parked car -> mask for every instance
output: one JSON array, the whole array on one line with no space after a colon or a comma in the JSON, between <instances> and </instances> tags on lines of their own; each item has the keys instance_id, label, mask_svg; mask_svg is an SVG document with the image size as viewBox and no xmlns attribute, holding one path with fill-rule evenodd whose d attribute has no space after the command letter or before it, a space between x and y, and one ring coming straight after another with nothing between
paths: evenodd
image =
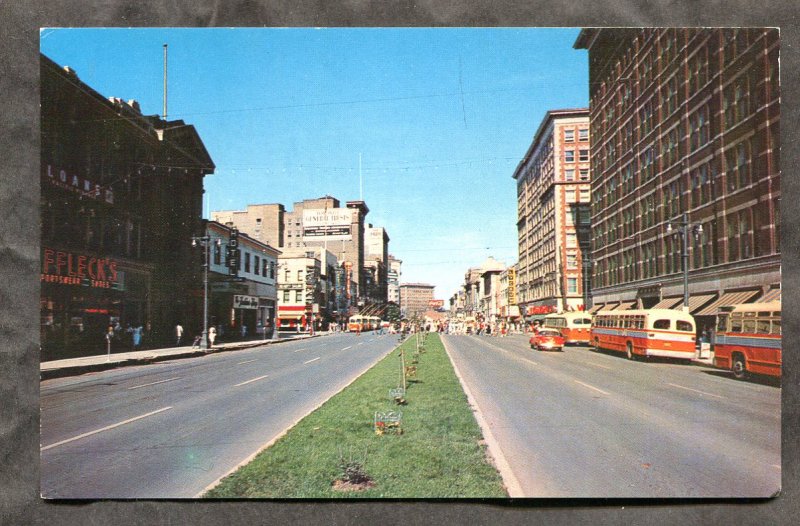
<instances>
[{"instance_id":1,"label":"parked car","mask_svg":"<svg viewBox=\"0 0 800 526\"><path fill-rule=\"evenodd\" d=\"M531 349L546 350L555 350L562 351L564 344L564 339L559 331L552 329L541 329L530 338Z\"/></svg>"}]
</instances>

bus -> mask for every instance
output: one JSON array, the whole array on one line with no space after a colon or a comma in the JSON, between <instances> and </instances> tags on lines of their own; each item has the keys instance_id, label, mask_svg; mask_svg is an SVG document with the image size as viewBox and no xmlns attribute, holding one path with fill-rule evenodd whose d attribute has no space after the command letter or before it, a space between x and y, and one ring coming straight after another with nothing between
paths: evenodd
<instances>
[{"instance_id":1,"label":"bus","mask_svg":"<svg viewBox=\"0 0 800 526\"><path fill-rule=\"evenodd\" d=\"M564 339L566 345L571 343L580 344L588 344L590 341L590 332L592 320L592 316L586 312L565 312L561 314L552 314L545 317L543 321L543 327L555 329L559 331Z\"/></svg>"},{"instance_id":2,"label":"bus","mask_svg":"<svg viewBox=\"0 0 800 526\"><path fill-rule=\"evenodd\" d=\"M351 332L363 332L376 330L380 327L381 320L378 316L353 315L349 318L348 325L348 330Z\"/></svg>"},{"instance_id":3,"label":"bus","mask_svg":"<svg viewBox=\"0 0 800 526\"><path fill-rule=\"evenodd\" d=\"M714 363L715 367L732 371L736 379L744 379L753 374L781 377L782 356L781 329L781 301L765 302L764 303L742 304L721 308L718 317L716 331L714 335Z\"/></svg>"},{"instance_id":4,"label":"bus","mask_svg":"<svg viewBox=\"0 0 800 526\"><path fill-rule=\"evenodd\" d=\"M627 353L627 358L632 360L640 356L648 357L653 356L690 360L696 357L695 337L695 322L690 314L680 310L662 309L646 309L647 310L600 311L595 314L591 328L591 340L595 348Z\"/></svg>"}]
</instances>

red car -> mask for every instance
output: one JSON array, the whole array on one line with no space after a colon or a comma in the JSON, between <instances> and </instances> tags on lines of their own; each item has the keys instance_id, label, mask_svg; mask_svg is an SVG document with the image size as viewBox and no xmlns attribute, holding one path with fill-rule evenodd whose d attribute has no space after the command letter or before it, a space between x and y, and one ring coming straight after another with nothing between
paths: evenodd
<instances>
[{"instance_id":1,"label":"red car","mask_svg":"<svg viewBox=\"0 0 800 526\"><path fill-rule=\"evenodd\" d=\"M564 339L558 330L551 329L541 329L530 338L530 344L532 349L545 350L555 350L562 351L564 344Z\"/></svg>"}]
</instances>

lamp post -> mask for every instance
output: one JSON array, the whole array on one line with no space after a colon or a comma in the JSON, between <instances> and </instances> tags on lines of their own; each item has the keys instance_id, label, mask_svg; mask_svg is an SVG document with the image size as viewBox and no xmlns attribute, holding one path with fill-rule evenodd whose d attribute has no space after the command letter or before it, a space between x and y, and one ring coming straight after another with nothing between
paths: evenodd
<instances>
[{"instance_id":1,"label":"lamp post","mask_svg":"<svg viewBox=\"0 0 800 526\"><path fill-rule=\"evenodd\" d=\"M688 242L690 230L696 236L700 236L703 231L702 225L688 222L688 214L684 212L679 221L669 222L667 226L667 233L672 233L675 229L682 238L682 261L683 271L684 293L683 306L684 310L688 311L689 305L688 280L689 265L688 258Z\"/></svg>"},{"instance_id":2,"label":"lamp post","mask_svg":"<svg viewBox=\"0 0 800 526\"><path fill-rule=\"evenodd\" d=\"M192 237L192 247L196 247L200 243L204 248L204 261L203 265L204 273L203 281L204 287L203 328L200 345L204 349L209 349L208 330L208 280L209 258L209 247L212 241L207 232L205 236L198 236ZM221 246L221 240L217 239L214 244Z\"/></svg>"}]
</instances>

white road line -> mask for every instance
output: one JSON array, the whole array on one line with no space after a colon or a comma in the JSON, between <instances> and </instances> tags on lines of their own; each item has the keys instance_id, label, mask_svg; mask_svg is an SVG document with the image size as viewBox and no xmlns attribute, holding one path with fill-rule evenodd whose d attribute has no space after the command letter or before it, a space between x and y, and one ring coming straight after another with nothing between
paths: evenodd
<instances>
[{"instance_id":1,"label":"white road line","mask_svg":"<svg viewBox=\"0 0 800 526\"><path fill-rule=\"evenodd\" d=\"M584 363L598 367L606 369L612 369L612 367L607 366L591 362L586 362Z\"/></svg>"},{"instance_id":2,"label":"white road line","mask_svg":"<svg viewBox=\"0 0 800 526\"><path fill-rule=\"evenodd\" d=\"M347 350L353 347L351 346L353 345L346 347L340 350L343 350L341 351Z\"/></svg>"},{"instance_id":3,"label":"white road line","mask_svg":"<svg viewBox=\"0 0 800 526\"><path fill-rule=\"evenodd\" d=\"M159 384L167 382L181 378L179 377L173 377L175 378L171 378L159 381L149 383L136 386L132 387L129 387L128 390L131 390L140 388L153 385Z\"/></svg>"},{"instance_id":4,"label":"white road line","mask_svg":"<svg viewBox=\"0 0 800 526\"><path fill-rule=\"evenodd\" d=\"M607 395L609 395L609 393L597 388L590 385L577 380L573 380L577 383L583 386L601 393Z\"/></svg>"},{"instance_id":5,"label":"white road line","mask_svg":"<svg viewBox=\"0 0 800 526\"><path fill-rule=\"evenodd\" d=\"M256 361L256 359L250 359L252 360L241 361L243 362L238 362L237 365L239 364L243 364L250 363Z\"/></svg>"},{"instance_id":6,"label":"white road line","mask_svg":"<svg viewBox=\"0 0 800 526\"><path fill-rule=\"evenodd\" d=\"M316 357L316 358L309 360L305 362L304 363L304 364L308 364L321 359L320 357Z\"/></svg>"},{"instance_id":7,"label":"white road line","mask_svg":"<svg viewBox=\"0 0 800 526\"><path fill-rule=\"evenodd\" d=\"M723 398L725 397L721 396L706 392L690 388L675 384L669 383L667 385L683 389L705 395L719 398Z\"/></svg>"},{"instance_id":8,"label":"white road line","mask_svg":"<svg viewBox=\"0 0 800 526\"><path fill-rule=\"evenodd\" d=\"M300 348L302 349L298 349L292 352L296 353L299 352L306 350L304 349Z\"/></svg>"},{"instance_id":9,"label":"white road line","mask_svg":"<svg viewBox=\"0 0 800 526\"><path fill-rule=\"evenodd\" d=\"M265 378L269 375L263 375L265 376L258 377L235 385L235 387L241 386L260 380Z\"/></svg>"},{"instance_id":10,"label":"white road line","mask_svg":"<svg viewBox=\"0 0 800 526\"><path fill-rule=\"evenodd\" d=\"M169 406L152 412L125 420L121 422L79 435L75 437L60 441L50 445L41 448L41 452L57 446L61 445L105 431L115 428L134 421L148 417L170 409L173 407Z\"/></svg>"}]
</instances>

